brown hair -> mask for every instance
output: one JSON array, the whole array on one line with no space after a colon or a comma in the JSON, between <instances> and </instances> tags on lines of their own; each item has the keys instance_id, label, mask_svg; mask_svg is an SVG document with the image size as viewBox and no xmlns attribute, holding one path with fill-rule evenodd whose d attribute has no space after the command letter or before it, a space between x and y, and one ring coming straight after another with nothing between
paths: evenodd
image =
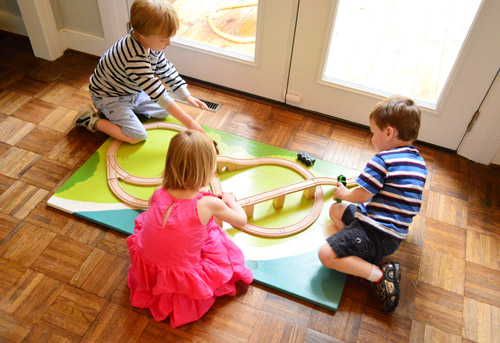
<instances>
[{"instance_id":1,"label":"brown hair","mask_svg":"<svg viewBox=\"0 0 500 343\"><path fill-rule=\"evenodd\" d=\"M421 121L421 111L413 100L404 96L394 95L376 104L369 117L370 119L374 121L378 128L382 130L389 126L395 128L398 132L398 139L405 141L415 141L418 137Z\"/></svg>"},{"instance_id":2,"label":"brown hair","mask_svg":"<svg viewBox=\"0 0 500 343\"><path fill-rule=\"evenodd\" d=\"M161 35L165 37L173 37L179 28L179 20L175 10L168 0L135 0L132 5L130 11L130 24L135 31L145 36L157 35Z\"/></svg>"},{"instance_id":3,"label":"brown hair","mask_svg":"<svg viewBox=\"0 0 500 343\"><path fill-rule=\"evenodd\" d=\"M204 133L194 130L185 130L177 134L171 139L167 154L166 162L163 180L163 184L164 188L197 190L207 185L210 181L215 171L216 165L216 149L212 140Z\"/></svg>"}]
</instances>

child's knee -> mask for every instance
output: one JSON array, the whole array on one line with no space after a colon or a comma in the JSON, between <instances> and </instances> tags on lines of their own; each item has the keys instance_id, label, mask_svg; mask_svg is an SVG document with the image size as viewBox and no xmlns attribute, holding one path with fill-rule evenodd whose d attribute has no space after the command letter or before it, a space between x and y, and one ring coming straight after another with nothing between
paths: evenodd
<instances>
[{"instance_id":1,"label":"child's knee","mask_svg":"<svg viewBox=\"0 0 500 343\"><path fill-rule=\"evenodd\" d=\"M345 205L341 203L335 203L333 204L332 204L329 210L329 215L332 220L335 218L341 220L344 212L345 210Z\"/></svg>"},{"instance_id":2,"label":"child's knee","mask_svg":"<svg viewBox=\"0 0 500 343\"><path fill-rule=\"evenodd\" d=\"M330 268L335 264L335 260L337 259L337 256L329 244L325 244L319 249L318 253L318 257L320 261L325 267Z\"/></svg>"}]
</instances>

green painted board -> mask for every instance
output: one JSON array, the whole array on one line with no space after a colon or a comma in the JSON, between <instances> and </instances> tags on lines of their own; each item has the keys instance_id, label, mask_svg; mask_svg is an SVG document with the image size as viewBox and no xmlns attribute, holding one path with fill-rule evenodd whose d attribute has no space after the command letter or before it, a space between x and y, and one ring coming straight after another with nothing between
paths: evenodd
<instances>
[{"instance_id":1,"label":"green painted board","mask_svg":"<svg viewBox=\"0 0 500 343\"><path fill-rule=\"evenodd\" d=\"M293 236L282 238L263 238L250 235L233 228L224 223L223 228L244 253L248 265L254 272L255 281L296 297L331 310L337 310L345 281L346 275L322 267L317 257L317 251L325 242L324 226L329 222L328 209L332 202L332 187L322 187L324 195L324 206L320 217L307 229ZM119 201L109 189L106 177L106 153L112 139L108 139L67 181L47 202L51 206L111 229L127 234L133 234L134 220L141 211L129 207ZM169 141L175 132L162 129L149 130L149 136L146 142L135 145L122 144L117 155L118 163L131 174L144 177L161 177L165 162L165 156ZM237 198L241 198L300 181L302 177L295 172L286 168L277 166L259 166L250 169L233 172L225 172L219 175L223 190L234 192ZM210 137L218 142L221 155L239 158L277 157L296 161L296 153L241 137L236 135L205 127ZM271 201L255 205L254 216L248 221L264 227L281 227L295 223L308 214L313 202L304 198L301 193L287 195L283 209L274 209ZM319 160L308 169L316 176L328 176L335 177L340 174L351 176L357 174L353 170ZM147 200L156 187L135 186L121 182L123 189L135 196ZM167 122L176 122L167 117Z\"/></svg>"}]
</instances>

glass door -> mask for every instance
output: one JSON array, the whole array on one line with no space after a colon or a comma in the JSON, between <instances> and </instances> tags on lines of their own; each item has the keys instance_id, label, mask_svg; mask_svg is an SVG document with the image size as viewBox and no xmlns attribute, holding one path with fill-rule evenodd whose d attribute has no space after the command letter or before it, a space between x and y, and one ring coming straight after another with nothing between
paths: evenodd
<instances>
[{"instance_id":1,"label":"glass door","mask_svg":"<svg viewBox=\"0 0 500 343\"><path fill-rule=\"evenodd\" d=\"M170 46L165 51L166 56L176 67L181 74L204 81L279 101L284 101L290 62L298 0L247 1L243 0L171 0L180 20L180 28Z\"/></svg>"},{"instance_id":2,"label":"glass door","mask_svg":"<svg viewBox=\"0 0 500 343\"><path fill-rule=\"evenodd\" d=\"M456 150L465 133L470 120L479 106L499 67L500 53L496 32L500 32L500 6L497 0L467 0L455 1L433 0L411 1L375 0L300 1L287 98L289 104L368 126L368 115L376 102L391 94L402 94L415 99L423 109L423 120L419 140Z\"/></svg>"}]
</instances>

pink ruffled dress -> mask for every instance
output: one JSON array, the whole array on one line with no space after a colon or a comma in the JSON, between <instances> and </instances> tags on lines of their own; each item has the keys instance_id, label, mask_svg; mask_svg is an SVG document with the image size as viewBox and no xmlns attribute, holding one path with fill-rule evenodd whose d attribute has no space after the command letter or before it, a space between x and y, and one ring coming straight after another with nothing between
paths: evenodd
<instances>
[{"instance_id":1,"label":"pink ruffled dress","mask_svg":"<svg viewBox=\"0 0 500 343\"><path fill-rule=\"evenodd\" d=\"M162 188L154 192L148 210L139 215L135 221L135 233L127 238L127 245L129 250L131 263L128 274L128 284L131 292L130 299L132 307L149 308L156 322L169 317L171 326L176 327L196 320L203 316L214 303L217 296L236 294L235 282L239 280L249 284L254 280L251 270L245 267L244 257L240 249L230 240L225 235L221 228L211 218L208 224L204 225L200 222L197 211L197 200L204 196L213 196L213 194L200 192L192 199L178 199L171 196L166 189ZM166 225L162 226L166 211L172 206Z\"/></svg>"}]
</instances>

